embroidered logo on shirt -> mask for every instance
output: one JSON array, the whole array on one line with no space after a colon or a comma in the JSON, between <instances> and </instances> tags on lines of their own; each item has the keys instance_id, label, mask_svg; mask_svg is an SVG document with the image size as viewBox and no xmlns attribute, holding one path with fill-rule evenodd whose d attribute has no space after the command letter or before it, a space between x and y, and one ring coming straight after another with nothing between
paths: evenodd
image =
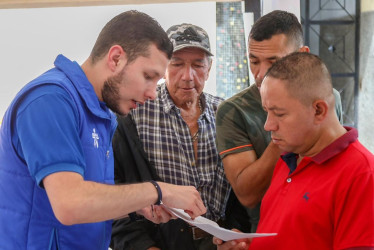
<instances>
[{"instance_id":1,"label":"embroidered logo on shirt","mask_svg":"<svg viewBox=\"0 0 374 250\"><path fill-rule=\"evenodd\" d=\"M98 148L99 146L98 142L99 138L98 134L96 132L95 127L93 130L92 137L94 140L94 147Z\"/></svg>"},{"instance_id":2,"label":"embroidered logo on shirt","mask_svg":"<svg viewBox=\"0 0 374 250\"><path fill-rule=\"evenodd\" d=\"M307 201L310 199L309 194L311 193L307 192L303 195L303 198Z\"/></svg>"}]
</instances>

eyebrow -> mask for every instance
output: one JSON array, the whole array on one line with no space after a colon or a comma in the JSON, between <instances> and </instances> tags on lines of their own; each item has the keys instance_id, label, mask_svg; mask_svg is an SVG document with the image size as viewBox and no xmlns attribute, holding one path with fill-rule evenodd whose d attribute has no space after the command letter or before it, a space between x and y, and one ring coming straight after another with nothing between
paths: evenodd
<instances>
[{"instance_id":1,"label":"eyebrow","mask_svg":"<svg viewBox=\"0 0 374 250\"><path fill-rule=\"evenodd\" d=\"M172 61L175 60L183 60L181 58L172 56L170 60Z\"/></svg>"},{"instance_id":2,"label":"eyebrow","mask_svg":"<svg viewBox=\"0 0 374 250\"><path fill-rule=\"evenodd\" d=\"M160 77L160 73L159 72L155 70L151 70L149 75L152 75L152 77Z\"/></svg>"},{"instance_id":3,"label":"eyebrow","mask_svg":"<svg viewBox=\"0 0 374 250\"><path fill-rule=\"evenodd\" d=\"M265 59L272 60L277 60L281 58L277 56L271 56L273 57L269 57ZM258 59L258 57L250 53L249 52L249 57L252 58Z\"/></svg>"},{"instance_id":4,"label":"eyebrow","mask_svg":"<svg viewBox=\"0 0 374 250\"><path fill-rule=\"evenodd\" d=\"M273 110L280 111L286 111L284 110L286 109L275 106L272 106L272 107L266 109L266 110L275 111Z\"/></svg>"},{"instance_id":5,"label":"eyebrow","mask_svg":"<svg viewBox=\"0 0 374 250\"><path fill-rule=\"evenodd\" d=\"M185 61L185 60L179 57L172 57L170 61ZM195 59L191 62L204 62L205 60L205 58L198 58L196 59Z\"/></svg>"}]
</instances>

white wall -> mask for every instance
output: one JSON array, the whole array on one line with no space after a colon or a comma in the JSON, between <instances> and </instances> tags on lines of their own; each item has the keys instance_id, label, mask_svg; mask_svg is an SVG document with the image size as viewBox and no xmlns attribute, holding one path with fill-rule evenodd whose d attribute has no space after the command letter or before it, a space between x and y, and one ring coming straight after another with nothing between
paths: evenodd
<instances>
[{"instance_id":1,"label":"white wall","mask_svg":"<svg viewBox=\"0 0 374 250\"><path fill-rule=\"evenodd\" d=\"M262 0L262 15L264 15L274 10L282 10L290 12L296 15L300 22L300 0Z\"/></svg>"},{"instance_id":2,"label":"white wall","mask_svg":"<svg viewBox=\"0 0 374 250\"><path fill-rule=\"evenodd\" d=\"M374 138L373 134L374 128L374 83L374 34L373 30L374 20L374 1L370 0L361 0L361 13L360 58L360 74L358 118L358 123L359 139L361 143L373 153L374 153Z\"/></svg>"},{"instance_id":3,"label":"white wall","mask_svg":"<svg viewBox=\"0 0 374 250\"><path fill-rule=\"evenodd\" d=\"M103 27L112 17L126 10L135 9L146 13L155 18L165 30L172 25L186 22L200 26L208 32L211 42L213 54L215 54L216 42L216 2L200 2L195 3L161 4L105 6L85 7L44 8L36 9L0 9L0 120L9 104L20 88L28 82L53 66L54 59L59 54L63 54L69 58L81 64L88 56L99 33ZM215 59L205 91L216 94L216 86Z\"/></svg>"}]
</instances>

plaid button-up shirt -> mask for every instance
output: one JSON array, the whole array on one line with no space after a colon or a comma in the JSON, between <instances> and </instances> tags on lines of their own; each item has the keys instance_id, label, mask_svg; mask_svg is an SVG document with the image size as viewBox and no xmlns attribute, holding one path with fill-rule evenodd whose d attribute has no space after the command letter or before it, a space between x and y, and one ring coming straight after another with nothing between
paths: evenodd
<instances>
[{"instance_id":1,"label":"plaid button-up shirt","mask_svg":"<svg viewBox=\"0 0 374 250\"><path fill-rule=\"evenodd\" d=\"M203 111L198 120L199 131L197 161L195 161L193 145L189 128L182 118L180 110L173 102L164 83L157 87L157 91L158 97L153 101L149 100L143 105L132 111L133 117L137 125L137 130L150 162L156 169L157 173L164 182L180 185L191 185L197 188L207 209L206 217L216 221L223 216L230 189L229 184L225 176L222 163L217 151L215 140L216 135L215 118L215 114L218 106L222 99L206 93L201 94L201 102Z\"/></svg>"}]
</instances>

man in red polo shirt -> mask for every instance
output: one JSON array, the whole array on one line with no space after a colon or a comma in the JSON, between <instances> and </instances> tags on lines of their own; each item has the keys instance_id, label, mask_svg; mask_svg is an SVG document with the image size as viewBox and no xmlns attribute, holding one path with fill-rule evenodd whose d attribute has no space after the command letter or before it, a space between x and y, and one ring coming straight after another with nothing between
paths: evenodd
<instances>
[{"instance_id":1,"label":"man in red polo shirt","mask_svg":"<svg viewBox=\"0 0 374 250\"><path fill-rule=\"evenodd\" d=\"M277 233L277 236L253 239L249 246L249 250L283 249L311 250L374 249L374 156L357 140L358 134L356 129L341 126L334 110L334 99L330 75L324 63L315 55L297 52L285 57L272 65L263 81L261 89L262 105L268 114L264 129L271 132L272 141L284 152L276 165L270 186L263 199L260 214L261 215L257 233ZM217 249L243 249L248 247L249 241L240 242L234 241L219 245Z\"/></svg>"}]
</instances>

